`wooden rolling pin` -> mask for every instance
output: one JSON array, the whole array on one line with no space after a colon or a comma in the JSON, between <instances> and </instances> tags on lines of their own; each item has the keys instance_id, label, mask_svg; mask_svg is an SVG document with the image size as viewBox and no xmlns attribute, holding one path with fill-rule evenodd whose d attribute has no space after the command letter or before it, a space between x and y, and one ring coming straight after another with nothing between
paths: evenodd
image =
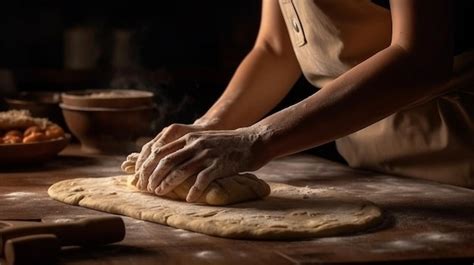
<instances>
[{"instance_id":1,"label":"wooden rolling pin","mask_svg":"<svg viewBox=\"0 0 474 265\"><path fill-rule=\"evenodd\" d=\"M94 246L107 244L121 241L125 236L125 226L122 218L114 216L106 216L102 217L87 218L81 220L64 223L32 223L28 225L15 226L14 222L11 222L12 226L0 230L0 257L4 256L5 246L8 240L28 236L44 234L50 234L55 236L61 246Z\"/></svg>"},{"instance_id":2,"label":"wooden rolling pin","mask_svg":"<svg viewBox=\"0 0 474 265\"><path fill-rule=\"evenodd\" d=\"M54 264L57 262L60 249L59 241L55 235L49 234L41 234L37 235L33 235L15 238L8 240L5 245L4 252L4 257L6 265L19 265L42 264Z\"/></svg>"}]
</instances>

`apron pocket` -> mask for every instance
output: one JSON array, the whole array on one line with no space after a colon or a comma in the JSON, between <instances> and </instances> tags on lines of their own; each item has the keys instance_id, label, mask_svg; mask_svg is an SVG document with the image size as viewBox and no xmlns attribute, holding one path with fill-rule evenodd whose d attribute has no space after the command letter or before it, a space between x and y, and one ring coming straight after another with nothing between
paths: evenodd
<instances>
[{"instance_id":1,"label":"apron pocket","mask_svg":"<svg viewBox=\"0 0 474 265\"><path fill-rule=\"evenodd\" d=\"M282 11L286 14L284 14L287 19L286 20L288 24L289 22L288 28L291 36L293 36L293 41L299 48L307 43L302 25L301 21L298 15L295 7L292 0L283 0L281 1L281 5Z\"/></svg>"}]
</instances>

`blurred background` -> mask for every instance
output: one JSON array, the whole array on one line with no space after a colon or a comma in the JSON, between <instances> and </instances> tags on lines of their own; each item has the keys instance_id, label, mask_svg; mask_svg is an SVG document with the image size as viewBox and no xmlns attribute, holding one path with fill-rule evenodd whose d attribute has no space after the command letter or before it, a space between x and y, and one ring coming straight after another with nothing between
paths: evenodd
<instances>
[{"instance_id":1,"label":"blurred background","mask_svg":"<svg viewBox=\"0 0 474 265\"><path fill-rule=\"evenodd\" d=\"M186 106L187 112L177 116L175 122L189 122L202 113L222 91L240 61L251 48L257 32L260 13L260 1L163 1L116 1L112 4L104 1L73 1L10 1L2 3L0 11L0 32L2 39L0 46L0 85L3 97L21 91L68 91L78 89L111 88L126 88L154 90L167 105Z\"/></svg>"},{"instance_id":2,"label":"blurred background","mask_svg":"<svg viewBox=\"0 0 474 265\"><path fill-rule=\"evenodd\" d=\"M155 93L156 101L161 113L155 131L171 123L189 123L204 113L223 91L237 66L253 45L259 25L261 1L219 1L215 0L203 1L77 1L39 0L35 1L3 1L0 11L0 93L2 97L0 108L5 109L10 108L5 99L26 92L45 91L60 92L85 89L107 88L148 90ZM465 34L471 29L464 22L472 10L472 1L462 1L463 5L456 14L457 25L466 25L455 33L459 43L472 44L472 34ZM315 92L314 88L302 78L284 101L274 111L289 105ZM337 155L331 145L328 149L320 148L322 154L331 157ZM389 1L374 1L387 8Z\"/></svg>"}]
</instances>

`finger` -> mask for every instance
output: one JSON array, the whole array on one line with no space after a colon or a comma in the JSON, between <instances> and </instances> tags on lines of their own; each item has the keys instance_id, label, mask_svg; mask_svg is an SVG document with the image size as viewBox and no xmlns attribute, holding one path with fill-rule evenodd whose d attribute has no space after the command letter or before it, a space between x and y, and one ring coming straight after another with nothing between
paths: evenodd
<instances>
[{"instance_id":1,"label":"finger","mask_svg":"<svg viewBox=\"0 0 474 265\"><path fill-rule=\"evenodd\" d=\"M161 137L162 133L161 131L154 139L144 145L143 146L139 155L137 159L135 164L135 168L136 172L138 172L143 164L150 155L153 144Z\"/></svg>"},{"instance_id":2,"label":"finger","mask_svg":"<svg viewBox=\"0 0 474 265\"><path fill-rule=\"evenodd\" d=\"M178 139L184 135L187 131L188 130L183 130L182 125L181 126L177 125L171 125L168 130L164 131L160 138L157 140L155 144L158 148L174 141Z\"/></svg>"},{"instance_id":3,"label":"finger","mask_svg":"<svg viewBox=\"0 0 474 265\"><path fill-rule=\"evenodd\" d=\"M184 141L175 141L164 146L160 149L152 153L144 163L139 171L140 173L139 188L144 190L147 189L149 179L151 175L157 166L161 159L169 154L174 152L184 147L185 143ZM150 191L153 192L153 190Z\"/></svg>"},{"instance_id":4,"label":"finger","mask_svg":"<svg viewBox=\"0 0 474 265\"><path fill-rule=\"evenodd\" d=\"M156 154L159 151L154 148L153 147L157 140L162 136L163 132L166 128L165 129L155 136L155 138L143 146L139 156L135 165L135 172L137 172L139 177L137 183L137 188L142 190L146 190L147 185L148 181L141 176L145 176L142 173L144 165L152 166L157 166L158 160L155 165L151 164L153 163L151 162L155 160Z\"/></svg>"},{"instance_id":5,"label":"finger","mask_svg":"<svg viewBox=\"0 0 474 265\"><path fill-rule=\"evenodd\" d=\"M122 171L128 174L132 174L135 173L135 164L133 162L126 160L128 161L124 161L121 165L121 167Z\"/></svg>"},{"instance_id":6,"label":"finger","mask_svg":"<svg viewBox=\"0 0 474 265\"><path fill-rule=\"evenodd\" d=\"M134 152L130 154L129 154L126 159L126 161L127 161L131 162L136 163L137 160L140 154L141 153Z\"/></svg>"},{"instance_id":7,"label":"finger","mask_svg":"<svg viewBox=\"0 0 474 265\"><path fill-rule=\"evenodd\" d=\"M209 185L216 177L216 170L217 168L214 163L213 165L200 172L197 176L196 181L192 187L190 189L186 198L187 203L188 202L194 202L198 200L202 195L205 190Z\"/></svg>"},{"instance_id":8,"label":"finger","mask_svg":"<svg viewBox=\"0 0 474 265\"><path fill-rule=\"evenodd\" d=\"M122 171L126 173L134 173L136 158L137 158L139 154L137 153L132 153L127 156L125 161L122 162L121 167Z\"/></svg>"},{"instance_id":9,"label":"finger","mask_svg":"<svg viewBox=\"0 0 474 265\"><path fill-rule=\"evenodd\" d=\"M144 145L143 146L141 151L137 159L135 164L135 168L136 172L138 172L143 164L149 156L151 152L151 147L152 143L150 142L149 142Z\"/></svg>"},{"instance_id":10,"label":"finger","mask_svg":"<svg viewBox=\"0 0 474 265\"><path fill-rule=\"evenodd\" d=\"M153 193L160 184L164 178L166 178L171 171L179 167L180 164L186 160L192 157L194 153L190 148L183 148L164 157L160 161L157 166L151 174L149 178L148 187L147 185L147 190Z\"/></svg>"},{"instance_id":11,"label":"finger","mask_svg":"<svg viewBox=\"0 0 474 265\"><path fill-rule=\"evenodd\" d=\"M129 179L128 184L131 185L136 186L138 181L139 176L137 175L139 174L134 174L132 178Z\"/></svg>"},{"instance_id":12,"label":"finger","mask_svg":"<svg viewBox=\"0 0 474 265\"><path fill-rule=\"evenodd\" d=\"M162 180L160 184L155 190L155 194L160 195L164 195L170 192L184 182L189 177L197 174L208 166L205 162L206 162L207 152L201 152L199 155L183 163L178 167L173 170Z\"/></svg>"}]
</instances>

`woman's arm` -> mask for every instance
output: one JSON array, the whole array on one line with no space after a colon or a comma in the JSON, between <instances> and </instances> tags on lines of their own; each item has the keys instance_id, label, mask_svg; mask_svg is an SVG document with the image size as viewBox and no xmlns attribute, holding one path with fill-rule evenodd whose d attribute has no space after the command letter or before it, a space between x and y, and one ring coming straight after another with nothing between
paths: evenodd
<instances>
[{"instance_id":1,"label":"woman's arm","mask_svg":"<svg viewBox=\"0 0 474 265\"><path fill-rule=\"evenodd\" d=\"M393 32L391 45L355 67L332 82L310 97L299 103L266 118L252 126L233 130L224 130L193 132L163 146L144 165L140 179L150 192L162 195L172 190L190 176L196 176L196 180L187 197L187 201L196 201L209 184L215 179L234 175L238 173L257 169L273 158L306 149L337 138L360 129L397 111L413 102L435 94L442 83L449 78L451 65L448 0L394 0L390 3L392 8ZM234 105L231 109L241 115L256 114L249 110L240 110L238 105ZM224 105L223 110L215 109L216 113L229 117L235 117ZM238 86L235 98L250 100ZM233 93L226 93L223 98L232 97Z\"/></svg>"},{"instance_id":2,"label":"woman's arm","mask_svg":"<svg viewBox=\"0 0 474 265\"><path fill-rule=\"evenodd\" d=\"M281 101L302 73L294 53L279 6L278 1L272 0L262 0L262 14L260 27L256 42L253 48L239 66L223 94L204 116L197 120L195 124L208 124L211 129L234 129L251 125L259 120Z\"/></svg>"},{"instance_id":3,"label":"woman's arm","mask_svg":"<svg viewBox=\"0 0 474 265\"><path fill-rule=\"evenodd\" d=\"M262 135L265 160L293 153L328 142L363 128L391 114L416 101L435 94L443 82L449 78L452 64L450 26L450 3L446 0L391 0L392 25L392 40L391 45L353 68L305 100L264 119L252 127Z\"/></svg>"},{"instance_id":4,"label":"woman's arm","mask_svg":"<svg viewBox=\"0 0 474 265\"><path fill-rule=\"evenodd\" d=\"M261 23L256 42L253 48L240 65L222 96L209 110L206 114L196 121L193 125L173 124L165 128L152 140L143 146L136 163L135 171L141 173L140 180L137 186L141 189L145 189L148 184L148 178L160 160L159 150L163 146L189 133L210 130L217 130L232 129L249 126L259 120L281 101L301 74L299 66L293 50L283 18L277 0L263 0Z\"/></svg>"}]
</instances>

